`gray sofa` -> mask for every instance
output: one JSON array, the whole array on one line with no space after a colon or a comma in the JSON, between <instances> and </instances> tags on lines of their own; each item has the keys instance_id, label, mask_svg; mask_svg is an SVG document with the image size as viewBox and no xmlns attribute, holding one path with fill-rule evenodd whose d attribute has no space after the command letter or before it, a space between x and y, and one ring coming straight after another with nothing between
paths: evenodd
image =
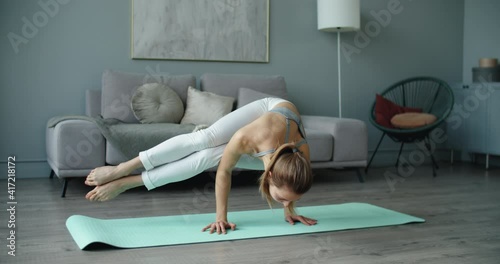
<instances>
[{"instance_id":1,"label":"gray sofa","mask_svg":"<svg viewBox=\"0 0 500 264\"><path fill-rule=\"evenodd\" d=\"M67 117L61 119L55 125L47 126L46 133L46 139L47 161L52 169L50 178L55 175L64 180L62 195L64 198L69 179L77 177L85 177L93 168L109 164L115 165L130 158L107 140L93 121L80 118ZM363 181L359 168L364 168L367 163L367 128L364 122L353 119L302 115L311 152L311 160L313 169L326 168L351 168L356 169L360 181ZM86 90L86 116L92 117L101 116L105 119L112 118L117 119L131 125L136 125L140 122L135 117L130 106L130 99L135 90L142 84L160 82L165 83L176 92L186 106L188 86L197 87L195 75L177 75L153 76L107 70L102 75L102 90ZM199 90L235 98L234 108L239 107L243 104L259 98L262 93L287 99L286 83L283 77L277 76L234 74L205 74L200 77ZM242 96L241 89L256 91ZM151 126L155 124L140 124L140 126Z\"/></svg>"}]
</instances>

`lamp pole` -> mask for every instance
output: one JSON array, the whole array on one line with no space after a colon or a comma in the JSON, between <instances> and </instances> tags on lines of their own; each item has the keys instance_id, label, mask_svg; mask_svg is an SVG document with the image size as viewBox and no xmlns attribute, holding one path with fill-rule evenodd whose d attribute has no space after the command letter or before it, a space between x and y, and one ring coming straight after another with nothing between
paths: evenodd
<instances>
[{"instance_id":1,"label":"lamp pole","mask_svg":"<svg viewBox=\"0 0 500 264\"><path fill-rule=\"evenodd\" d=\"M341 31L354 31L360 29L360 0L317 0L318 20L318 30L329 32L337 32L337 58L338 62L337 66L338 70L338 94L339 116L342 119L342 98L341 75L341 60L340 56L341 40Z\"/></svg>"},{"instance_id":2,"label":"lamp pole","mask_svg":"<svg viewBox=\"0 0 500 264\"><path fill-rule=\"evenodd\" d=\"M337 44L338 66L338 101L339 109L339 118L342 118L342 105L341 84L341 67L340 48L341 43L340 36L341 34L339 30L337 33L337 38L338 46Z\"/></svg>"}]
</instances>

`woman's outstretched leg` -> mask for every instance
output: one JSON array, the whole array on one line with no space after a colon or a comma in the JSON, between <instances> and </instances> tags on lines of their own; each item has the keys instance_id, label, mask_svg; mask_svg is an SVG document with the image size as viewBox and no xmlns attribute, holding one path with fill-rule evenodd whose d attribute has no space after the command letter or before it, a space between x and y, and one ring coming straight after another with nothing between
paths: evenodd
<instances>
[{"instance_id":1,"label":"woman's outstretched leg","mask_svg":"<svg viewBox=\"0 0 500 264\"><path fill-rule=\"evenodd\" d=\"M160 186L175 182L179 182L193 177L208 169L215 167L219 162L226 146L226 144L214 148L210 148L196 152L182 159L155 168L151 170L142 172L142 180L146 188L150 190Z\"/></svg>"},{"instance_id":2,"label":"woman's outstretched leg","mask_svg":"<svg viewBox=\"0 0 500 264\"><path fill-rule=\"evenodd\" d=\"M96 187L85 196L89 201L107 201L114 198L125 191L129 189L144 185L150 190L162 185L174 182L182 181L192 177L208 169L217 165L224 151L225 145L194 153L186 158L156 168L150 171L144 171L142 175L138 175L123 177L117 179ZM263 164L261 160L248 156L242 156L236 167L244 169L263 170Z\"/></svg>"},{"instance_id":3,"label":"woman's outstretched leg","mask_svg":"<svg viewBox=\"0 0 500 264\"><path fill-rule=\"evenodd\" d=\"M224 145L215 148L211 148L196 152L180 160L163 165L148 171L143 171L142 175L138 175L123 177L116 179L96 187L86 195L86 199L93 201L106 201L114 198L126 190L136 187L144 185L150 190L163 185L174 182L182 181L197 175L205 170L216 166L220 160L225 147Z\"/></svg>"},{"instance_id":4,"label":"woman's outstretched leg","mask_svg":"<svg viewBox=\"0 0 500 264\"><path fill-rule=\"evenodd\" d=\"M128 175L134 171L143 167L141 160L137 157L133 159L126 162L121 163L116 166L105 166L96 168L90 172L86 179L85 184L91 186L97 186L105 184L123 177Z\"/></svg>"},{"instance_id":5,"label":"woman's outstretched leg","mask_svg":"<svg viewBox=\"0 0 500 264\"><path fill-rule=\"evenodd\" d=\"M273 98L268 98L255 101L240 108L226 115L207 128L196 132L177 136L165 141L154 147L138 154L146 170L150 170L154 168L183 158L195 152L209 148L213 148L228 143L231 138L239 129L252 122L267 112L275 105L285 100Z\"/></svg>"},{"instance_id":6,"label":"woman's outstretched leg","mask_svg":"<svg viewBox=\"0 0 500 264\"><path fill-rule=\"evenodd\" d=\"M142 167L148 170L179 160L194 153L205 149L212 148L226 144L237 130L253 121L264 114L277 104L285 100L274 98L266 98L266 99L255 101L224 116L208 128L197 132L176 136L146 151L140 152L138 157L117 166L106 166L97 168L90 173L87 178L86 184L92 186L98 186L112 181L128 175L133 171Z\"/></svg>"}]
</instances>

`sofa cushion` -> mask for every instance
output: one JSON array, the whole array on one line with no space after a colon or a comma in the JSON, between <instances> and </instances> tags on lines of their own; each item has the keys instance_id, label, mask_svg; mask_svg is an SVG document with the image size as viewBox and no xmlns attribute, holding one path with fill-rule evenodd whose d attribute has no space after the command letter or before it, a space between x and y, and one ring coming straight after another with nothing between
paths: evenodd
<instances>
[{"instance_id":1,"label":"sofa cushion","mask_svg":"<svg viewBox=\"0 0 500 264\"><path fill-rule=\"evenodd\" d=\"M181 121L181 124L212 125L212 124L222 117L231 112L232 108L233 108L234 98L225 96L221 96L213 93L199 91L192 87L189 87L188 92L187 104L184 116Z\"/></svg>"},{"instance_id":2,"label":"sofa cushion","mask_svg":"<svg viewBox=\"0 0 500 264\"><path fill-rule=\"evenodd\" d=\"M101 113L104 118L114 118L129 123L137 123L139 122L133 113L131 106L131 98L138 87L146 83L162 83L172 88L179 96L184 103L186 103L187 93L188 86L196 86L196 78L192 75L157 75L130 73L107 70L103 72L102 79Z\"/></svg>"},{"instance_id":3,"label":"sofa cushion","mask_svg":"<svg viewBox=\"0 0 500 264\"><path fill-rule=\"evenodd\" d=\"M203 74L200 80L200 86L201 90L211 92L220 95L232 97L236 99L238 97L239 89L243 87L268 94L280 98L287 99L287 93L285 79L281 76L277 76L241 74Z\"/></svg>"},{"instance_id":4,"label":"sofa cushion","mask_svg":"<svg viewBox=\"0 0 500 264\"><path fill-rule=\"evenodd\" d=\"M276 96L246 88L243 87L239 89L239 91L237 101L237 108L239 108L254 101L269 97L276 97Z\"/></svg>"},{"instance_id":5,"label":"sofa cushion","mask_svg":"<svg viewBox=\"0 0 500 264\"><path fill-rule=\"evenodd\" d=\"M157 83L152 83L148 84L144 84L138 88L132 97L131 102L134 115L141 123L179 123L184 114L184 105L182 101L175 91L166 85Z\"/></svg>"}]
</instances>

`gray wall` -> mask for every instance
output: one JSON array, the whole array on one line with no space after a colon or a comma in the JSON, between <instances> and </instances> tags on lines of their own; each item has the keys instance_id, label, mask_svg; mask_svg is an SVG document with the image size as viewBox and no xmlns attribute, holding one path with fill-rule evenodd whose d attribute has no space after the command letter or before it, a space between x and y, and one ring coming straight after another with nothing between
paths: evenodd
<instances>
[{"instance_id":1,"label":"gray wall","mask_svg":"<svg viewBox=\"0 0 500 264\"><path fill-rule=\"evenodd\" d=\"M496 0L465 0L464 39L464 47L463 80L466 84L472 82L472 67L479 67L479 58L495 58L500 59L500 1Z\"/></svg>"},{"instance_id":2,"label":"gray wall","mask_svg":"<svg viewBox=\"0 0 500 264\"><path fill-rule=\"evenodd\" d=\"M46 177L49 172L45 152L45 123L51 117L57 115L84 114L84 90L100 88L100 75L105 68L146 73L153 69L174 74L192 73L199 77L204 72L267 74L280 74L286 78L291 98L304 114L337 116L337 73L336 34L317 31L316 0L271 0L270 23L270 64L203 62L130 60L130 1L116 0L60 0L59 10L53 10L44 22L42 12L47 12L35 1L0 1L0 85L1 91L0 100L2 127L0 134L0 155L3 167L8 155L17 155L18 177ZM386 12L389 0L361 0L362 30L356 33L343 33L342 40L356 50L350 57L342 56L343 104L343 117L357 118L368 122L368 112L376 94L397 80L418 75L432 75L451 82L462 82L464 0L401 0L397 14L391 14L390 21L377 22L372 12ZM37 32L27 31L23 33L24 17L33 22L34 16L38 23ZM370 149L374 149L380 133L369 124ZM17 54L8 37L10 32L24 38L18 45ZM398 147L387 140L381 150L391 154ZM44 3L56 0L40 0ZM368 38L361 38L363 32Z\"/></svg>"}]
</instances>

